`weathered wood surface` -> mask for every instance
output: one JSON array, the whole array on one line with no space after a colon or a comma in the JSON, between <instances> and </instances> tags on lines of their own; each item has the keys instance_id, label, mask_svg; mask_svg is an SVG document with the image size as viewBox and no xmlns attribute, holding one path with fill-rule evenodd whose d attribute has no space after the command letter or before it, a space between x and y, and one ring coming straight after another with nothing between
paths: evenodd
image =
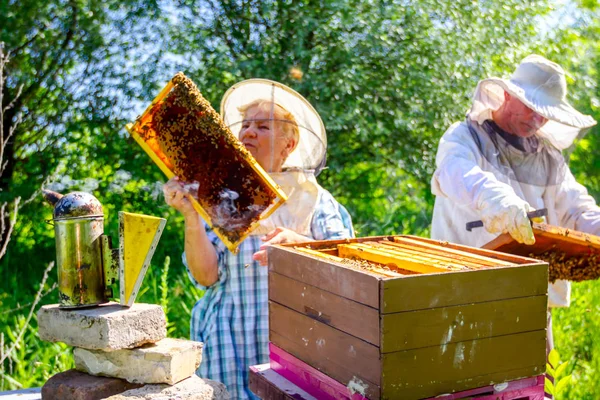
<instances>
[{"instance_id":1,"label":"weathered wood surface","mask_svg":"<svg viewBox=\"0 0 600 400\"><path fill-rule=\"evenodd\" d=\"M461 245L449 242L406 235L408 236L398 236L401 238L411 239L424 244L435 245L442 249L457 250L468 253L472 256L476 255L493 258L499 260L515 264L529 264L538 262L537 260L521 256L509 254L484 248L478 248ZM391 240L396 240L394 236Z\"/></svg>"},{"instance_id":2,"label":"weathered wood surface","mask_svg":"<svg viewBox=\"0 0 600 400\"><path fill-rule=\"evenodd\" d=\"M318 400L311 395L270 369L269 364L263 364L250 367L249 380L249 386L251 391L263 400Z\"/></svg>"},{"instance_id":3,"label":"weathered wood surface","mask_svg":"<svg viewBox=\"0 0 600 400\"><path fill-rule=\"evenodd\" d=\"M497 266L506 265L504 266L514 265L514 262L510 262L503 259L492 258L488 255L482 255L469 251L452 248L450 248L447 243L446 245L438 243L433 244L428 241L419 240L412 237L399 236L392 239L394 243L407 246L411 246L412 248L419 249L436 254L440 254L453 257L458 260L472 260L482 266Z\"/></svg>"},{"instance_id":4,"label":"weathered wood surface","mask_svg":"<svg viewBox=\"0 0 600 400\"><path fill-rule=\"evenodd\" d=\"M361 380L367 387L366 396L371 399L379 399L379 383L382 378L379 348L355 337L273 302L269 302L270 320L270 341L296 357L340 382L346 385L353 380Z\"/></svg>"},{"instance_id":5,"label":"weathered wood surface","mask_svg":"<svg viewBox=\"0 0 600 400\"><path fill-rule=\"evenodd\" d=\"M283 246L269 246L269 273L274 272L308 284L374 308L379 308L379 282L382 278L376 275L349 268L340 263L302 253Z\"/></svg>"},{"instance_id":6,"label":"weathered wood surface","mask_svg":"<svg viewBox=\"0 0 600 400\"><path fill-rule=\"evenodd\" d=\"M379 313L378 309L370 307L298 281L273 272L269 274L269 299L275 302L335 328L341 330L379 347Z\"/></svg>"},{"instance_id":7,"label":"weathered wood surface","mask_svg":"<svg viewBox=\"0 0 600 400\"><path fill-rule=\"evenodd\" d=\"M420 248L411 245L388 241L381 241L377 242L363 242L367 244L393 251L397 251L414 257L423 258L445 263L454 267L467 267L473 269L479 269L488 264L483 264L476 260L445 253L438 250Z\"/></svg>"},{"instance_id":8,"label":"weathered wood surface","mask_svg":"<svg viewBox=\"0 0 600 400\"><path fill-rule=\"evenodd\" d=\"M399 398L408 400L431 397L441 393L454 392L485 385L494 382L518 379L543 373L545 366L545 330L536 331L454 343L444 346L429 347L385 354L383 356L383 367L382 398L389 399Z\"/></svg>"},{"instance_id":9,"label":"weathered wood surface","mask_svg":"<svg viewBox=\"0 0 600 400\"><path fill-rule=\"evenodd\" d=\"M348 258L355 258L390 266L421 273L429 273L444 272L448 271L447 267L430 262L422 261L406 255L394 255L387 251L383 251L358 244L342 244L338 246L339 257Z\"/></svg>"},{"instance_id":10,"label":"weathered wood surface","mask_svg":"<svg viewBox=\"0 0 600 400\"><path fill-rule=\"evenodd\" d=\"M381 288L381 313L391 313L459 305L513 298L546 295L548 278L548 264L539 264L514 267L503 267L470 271L449 272L437 274L407 276L401 279L387 279L382 281Z\"/></svg>"},{"instance_id":11,"label":"weathered wood surface","mask_svg":"<svg viewBox=\"0 0 600 400\"><path fill-rule=\"evenodd\" d=\"M299 244L271 247L269 256L270 286L270 338L273 343L299 359L345 385L359 380L366 385L368 398L406 399L429 397L543 373L545 362L545 339L548 266L534 259L410 236L382 237L307 243L306 253L294 248ZM340 259L346 250L376 253L382 246L396 260L409 260L420 268L448 264L448 268L441 272L388 277L351 268ZM458 271L447 270L461 266L473 269ZM326 254L315 253L319 248L326 249ZM379 336L375 338L373 327L377 327ZM370 243L379 240L384 243Z\"/></svg>"},{"instance_id":12,"label":"weathered wood surface","mask_svg":"<svg viewBox=\"0 0 600 400\"><path fill-rule=\"evenodd\" d=\"M381 353L387 353L404 350L433 346L446 346L451 343L546 329L546 317L547 299L545 295L536 296L438 308L389 314L382 315L381 328Z\"/></svg>"}]
</instances>

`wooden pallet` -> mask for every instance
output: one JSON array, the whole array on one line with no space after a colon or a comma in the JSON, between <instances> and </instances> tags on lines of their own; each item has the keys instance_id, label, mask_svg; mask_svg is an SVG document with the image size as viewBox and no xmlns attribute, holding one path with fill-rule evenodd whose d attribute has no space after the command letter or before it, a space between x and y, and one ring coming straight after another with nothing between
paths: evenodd
<instances>
[{"instance_id":1,"label":"wooden pallet","mask_svg":"<svg viewBox=\"0 0 600 400\"><path fill-rule=\"evenodd\" d=\"M267 400L311 400L315 399L324 400L367 400L364 396L357 393L351 393L347 387L306 364L276 346L270 343L270 363L250 367L250 389L261 398ZM435 399L450 400L470 399L485 400L544 400L544 375L534 377L487 386L447 395L436 396Z\"/></svg>"},{"instance_id":2,"label":"wooden pallet","mask_svg":"<svg viewBox=\"0 0 600 400\"><path fill-rule=\"evenodd\" d=\"M270 247L269 253L270 340L277 346L342 384L364 388L365 397L371 399L420 399L538 375L545 370L546 313L548 268L546 263L532 259L409 236L396 236L320 242ZM379 264L382 270L362 270L335 259L342 257L337 245L355 248L362 246L347 246L383 240L407 245L421 254L403 264L406 252L399 256L388 271L386 264ZM454 264L466 266L470 263L476 264L470 268L424 273L414 271L421 265L437 266ZM453 262L439 264L440 257L446 257ZM393 272L408 270L410 274Z\"/></svg>"}]
</instances>

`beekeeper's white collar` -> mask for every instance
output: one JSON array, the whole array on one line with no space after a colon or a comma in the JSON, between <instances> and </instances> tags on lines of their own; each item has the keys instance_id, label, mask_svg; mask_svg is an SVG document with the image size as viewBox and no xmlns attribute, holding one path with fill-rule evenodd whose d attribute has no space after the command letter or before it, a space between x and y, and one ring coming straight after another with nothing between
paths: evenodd
<instances>
[{"instance_id":1,"label":"beekeeper's white collar","mask_svg":"<svg viewBox=\"0 0 600 400\"><path fill-rule=\"evenodd\" d=\"M492 119L490 114L504 103L504 91L517 98L528 107L548 120L537 134L547 139L557 148L561 150L569 147L577 137L581 130L589 128L597 123L591 116L582 114L573 108L566 100L567 87L564 70L558 65L539 55L530 55L523 60L509 80L498 78L490 78L480 81L475 91L473 104L468 117L481 124L487 119Z\"/></svg>"}]
</instances>

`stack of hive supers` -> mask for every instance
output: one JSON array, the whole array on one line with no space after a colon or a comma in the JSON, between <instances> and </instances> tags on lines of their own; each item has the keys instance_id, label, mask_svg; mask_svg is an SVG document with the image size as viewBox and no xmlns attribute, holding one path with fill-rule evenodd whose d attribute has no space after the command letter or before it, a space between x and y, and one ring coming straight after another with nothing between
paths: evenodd
<instances>
[{"instance_id":1,"label":"stack of hive supers","mask_svg":"<svg viewBox=\"0 0 600 400\"><path fill-rule=\"evenodd\" d=\"M74 347L75 369L54 375L46 383L42 389L42 399L81 400L91 400L108 398L112 400L167 398L188 399L229 399L228 394L223 384L199 378L194 374L201 361L202 344L194 341L166 338L166 319L162 308L157 305L136 303L130 308L114 303L81 309L62 309L55 305L43 306L38 313L39 335L42 340L53 342L62 342Z\"/></svg>"},{"instance_id":2,"label":"stack of hive supers","mask_svg":"<svg viewBox=\"0 0 600 400\"><path fill-rule=\"evenodd\" d=\"M559 279L574 281L594 280L600 278L600 237L586 233L547 224L536 223L532 225L536 241L534 245L527 245L517 242L508 234L501 235L484 246L484 248L543 260L549 263L549 281L553 283Z\"/></svg>"},{"instance_id":3,"label":"stack of hive supers","mask_svg":"<svg viewBox=\"0 0 600 400\"><path fill-rule=\"evenodd\" d=\"M410 236L391 236L275 246L269 248L270 341L272 345L347 387L350 394L356 392L369 399L421 399L539 375L545 371L545 353L548 267L546 263L532 259Z\"/></svg>"}]
</instances>

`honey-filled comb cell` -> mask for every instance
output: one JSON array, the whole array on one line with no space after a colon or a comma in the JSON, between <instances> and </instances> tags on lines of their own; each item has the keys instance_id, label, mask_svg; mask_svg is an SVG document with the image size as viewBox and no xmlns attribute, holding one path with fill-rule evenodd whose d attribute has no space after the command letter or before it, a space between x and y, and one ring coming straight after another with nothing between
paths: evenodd
<instances>
[{"instance_id":1,"label":"honey-filled comb cell","mask_svg":"<svg viewBox=\"0 0 600 400\"><path fill-rule=\"evenodd\" d=\"M136 141L168 177L179 176L195 209L231 251L235 252L239 243L245 239L258 224L261 219L265 218L287 199L285 195L237 138L223 122L220 116L203 96L193 82L182 73L177 73L143 114L134 123L128 125L127 129Z\"/></svg>"}]
</instances>

